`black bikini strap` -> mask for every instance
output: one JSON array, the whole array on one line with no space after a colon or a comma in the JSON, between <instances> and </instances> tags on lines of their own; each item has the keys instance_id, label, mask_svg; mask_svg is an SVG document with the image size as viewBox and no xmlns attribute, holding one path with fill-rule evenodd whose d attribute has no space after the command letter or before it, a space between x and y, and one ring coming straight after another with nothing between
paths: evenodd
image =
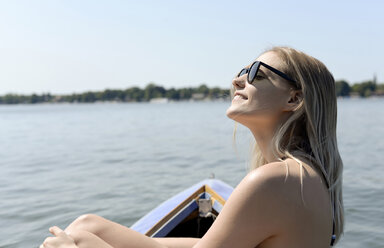
<instances>
[{"instance_id":1,"label":"black bikini strap","mask_svg":"<svg viewBox=\"0 0 384 248\"><path fill-rule=\"evenodd\" d=\"M331 246L333 246L336 239L335 230L335 222L333 219L333 227L331 241Z\"/></svg>"},{"instance_id":2,"label":"black bikini strap","mask_svg":"<svg viewBox=\"0 0 384 248\"><path fill-rule=\"evenodd\" d=\"M329 245L333 246L336 239L335 228L335 219L336 205L334 201L333 204L333 224L332 231L331 244Z\"/></svg>"}]
</instances>

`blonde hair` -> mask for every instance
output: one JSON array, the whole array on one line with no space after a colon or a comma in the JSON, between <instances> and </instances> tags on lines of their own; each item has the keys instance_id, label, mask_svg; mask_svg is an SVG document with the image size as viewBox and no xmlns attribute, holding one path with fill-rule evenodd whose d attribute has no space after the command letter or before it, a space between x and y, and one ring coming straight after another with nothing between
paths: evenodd
<instances>
[{"instance_id":1,"label":"blonde hair","mask_svg":"<svg viewBox=\"0 0 384 248\"><path fill-rule=\"evenodd\" d=\"M326 181L332 205L334 224L335 222L334 231L337 243L343 231L344 221L344 212L342 196L342 176L343 164L338 149L336 134L337 114L337 100L335 90L335 82L333 77L324 64L318 60L304 53L288 47L274 47L266 52L274 52L283 62L280 70L296 81L302 92L302 99L299 105L286 122L285 122L278 127L272 140L273 145L272 150L277 158L290 158L295 160L300 164L301 178L302 179L302 169L301 159L307 159L324 179ZM251 170L268 163L263 157L257 144L255 142L251 159Z\"/></svg>"}]
</instances>

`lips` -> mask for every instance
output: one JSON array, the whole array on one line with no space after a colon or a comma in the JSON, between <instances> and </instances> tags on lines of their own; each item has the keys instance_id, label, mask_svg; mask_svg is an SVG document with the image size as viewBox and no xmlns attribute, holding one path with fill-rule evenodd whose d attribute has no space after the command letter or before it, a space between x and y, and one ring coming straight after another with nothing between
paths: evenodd
<instances>
[{"instance_id":1,"label":"lips","mask_svg":"<svg viewBox=\"0 0 384 248\"><path fill-rule=\"evenodd\" d=\"M237 91L234 95L234 99L240 99L247 100L248 99L245 95L238 92Z\"/></svg>"}]
</instances>

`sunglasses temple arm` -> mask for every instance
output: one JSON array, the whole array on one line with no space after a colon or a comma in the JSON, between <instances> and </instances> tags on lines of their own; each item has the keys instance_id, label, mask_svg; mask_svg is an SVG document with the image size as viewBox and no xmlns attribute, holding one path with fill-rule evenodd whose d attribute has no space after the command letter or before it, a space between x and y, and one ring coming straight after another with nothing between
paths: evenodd
<instances>
[{"instance_id":1,"label":"sunglasses temple arm","mask_svg":"<svg viewBox=\"0 0 384 248\"><path fill-rule=\"evenodd\" d=\"M263 65L264 66L276 74L280 76L289 81L297 83L295 81L290 78L285 74L274 68L264 63L262 63Z\"/></svg>"}]
</instances>

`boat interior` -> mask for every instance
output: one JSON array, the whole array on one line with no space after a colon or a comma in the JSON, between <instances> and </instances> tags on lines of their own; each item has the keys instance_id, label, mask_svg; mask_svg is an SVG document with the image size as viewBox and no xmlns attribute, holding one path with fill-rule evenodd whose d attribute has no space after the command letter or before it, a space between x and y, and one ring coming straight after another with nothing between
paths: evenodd
<instances>
[{"instance_id":1,"label":"boat interior","mask_svg":"<svg viewBox=\"0 0 384 248\"><path fill-rule=\"evenodd\" d=\"M171 211L161 220L145 234L151 237L188 237L201 238L211 226L224 205L225 201L219 194L207 185L204 185L188 197L175 208Z\"/></svg>"},{"instance_id":2,"label":"boat interior","mask_svg":"<svg viewBox=\"0 0 384 248\"><path fill-rule=\"evenodd\" d=\"M187 237L200 238L204 236L204 235L214 222L215 218L218 214L217 212L213 210L212 213L213 215L205 217L201 217L199 213L199 209L197 209L194 211L186 218L169 232L166 236L167 237Z\"/></svg>"}]
</instances>

